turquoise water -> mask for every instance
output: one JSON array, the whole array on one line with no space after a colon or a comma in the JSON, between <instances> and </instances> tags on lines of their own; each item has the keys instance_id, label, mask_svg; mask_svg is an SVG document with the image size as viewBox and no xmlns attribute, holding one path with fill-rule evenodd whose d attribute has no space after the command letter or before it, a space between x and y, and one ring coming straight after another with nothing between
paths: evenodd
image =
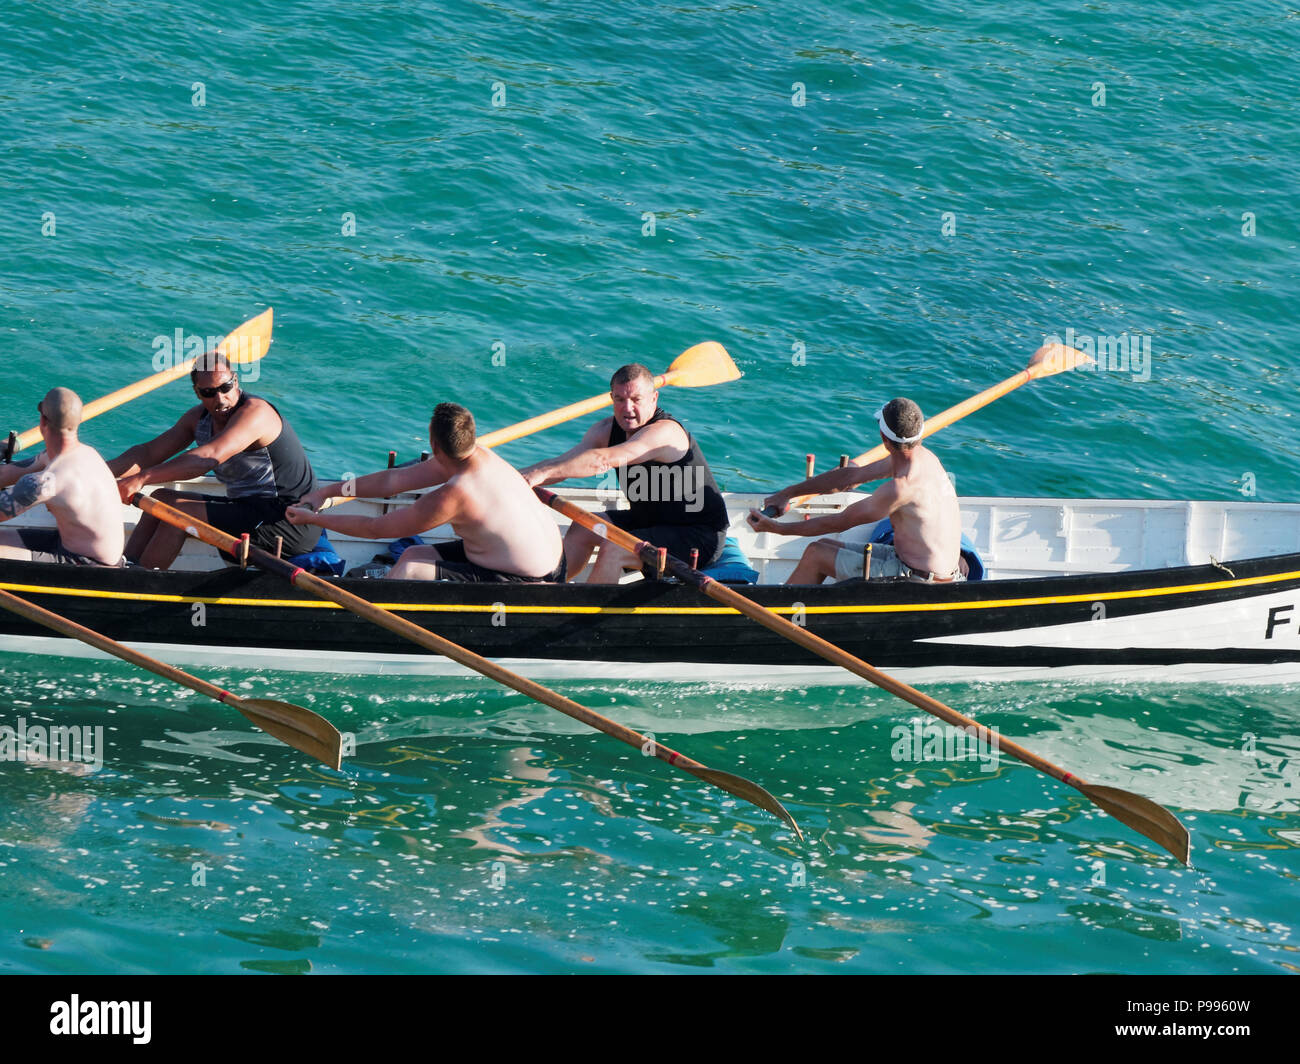
<instances>
[{"instance_id":1,"label":"turquoise water","mask_svg":"<svg viewBox=\"0 0 1300 1064\"><path fill-rule=\"evenodd\" d=\"M1006 4L993 11L896 4L887 16L844 3L804 5L188 5L174 10L30 3L0 14L1 404L5 428L28 429L36 400L54 383L96 396L151 373L155 336L220 333L274 305L277 340L252 387L284 408L323 472L361 471L420 451L431 405L455 399L490 429L603 390L611 369L633 357L660 369L694 342L721 340L746 374L738 384L663 395L700 437L724 488L769 488L798 478L806 451L826 465L874 442L868 415L883 398L907 393L932 413L1014 373L1048 334L1149 337L1149 360L1027 385L934 440L961 493L1219 499L1294 501L1297 243L1300 131L1292 119L1300 17L1256 1L1186 10L1172 4ZM343 775L317 769L224 710L119 665L0 655L0 705L31 722L104 725L109 755L99 774L1 764L0 971L1286 971L1299 967L1289 898L1300 870L1294 690L947 685L932 692L1083 777L1138 790L1173 807L1192 829L1195 870L1179 869L1070 791L1015 764L895 763L889 733L914 711L863 687L773 691L670 684L560 684L564 692L713 766L750 775L784 800L809 836L802 846L771 818L482 681L312 678L231 668L213 681L312 706L358 737ZM83 436L110 454L171 423L186 401L176 385L89 423ZM520 465L570 446L576 425L503 448Z\"/></svg>"}]
</instances>

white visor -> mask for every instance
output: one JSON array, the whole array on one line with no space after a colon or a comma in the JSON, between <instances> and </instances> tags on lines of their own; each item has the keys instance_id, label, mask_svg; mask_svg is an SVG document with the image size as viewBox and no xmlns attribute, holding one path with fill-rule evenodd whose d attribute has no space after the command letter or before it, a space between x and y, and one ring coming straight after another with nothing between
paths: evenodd
<instances>
[{"instance_id":1,"label":"white visor","mask_svg":"<svg viewBox=\"0 0 1300 1064\"><path fill-rule=\"evenodd\" d=\"M924 421L922 425L921 430L917 435L905 438L897 435L887 424L884 417L884 405L875 412L875 416L882 434L887 438L898 444L912 444L920 441L924 436Z\"/></svg>"}]
</instances>

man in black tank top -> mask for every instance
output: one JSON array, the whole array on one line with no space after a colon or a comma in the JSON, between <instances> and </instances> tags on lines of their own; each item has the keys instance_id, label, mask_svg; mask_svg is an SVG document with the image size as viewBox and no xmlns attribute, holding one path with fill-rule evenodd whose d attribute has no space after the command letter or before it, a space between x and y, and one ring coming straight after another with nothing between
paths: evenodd
<instances>
[{"instance_id":1,"label":"man in black tank top","mask_svg":"<svg viewBox=\"0 0 1300 1064\"><path fill-rule=\"evenodd\" d=\"M287 507L315 489L316 479L306 453L290 425L269 402L241 391L233 369L221 354L209 353L198 358L190 378L201 405L189 409L173 427L150 442L133 446L109 463L124 503L147 484L194 478L211 471L227 488L225 499L194 492L158 491L153 496L235 536L248 532L253 545L274 552L277 538L282 539L282 555L289 558L312 550L320 535L318 528L291 525L284 515ZM185 532L143 514L126 546L126 559L149 568L168 569L184 546Z\"/></svg>"},{"instance_id":2,"label":"man in black tank top","mask_svg":"<svg viewBox=\"0 0 1300 1064\"><path fill-rule=\"evenodd\" d=\"M614 414L591 427L579 445L553 460L536 464L521 472L532 487L616 471L620 489L630 502L630 509L605 511L606 520L688 562L693 548L699 552L699 568L712 564L722 552L729 520L723 497L696 441L683 425L657 406L658 395L651 372L637 363L621 367L610 380ZM624 570L641 568L638 556L602 540L576 523L569 528L564 541L567 573L572 580L585 567L597 545L601 550L588 582L617 583Z\"/></svg>"}]
</instances>

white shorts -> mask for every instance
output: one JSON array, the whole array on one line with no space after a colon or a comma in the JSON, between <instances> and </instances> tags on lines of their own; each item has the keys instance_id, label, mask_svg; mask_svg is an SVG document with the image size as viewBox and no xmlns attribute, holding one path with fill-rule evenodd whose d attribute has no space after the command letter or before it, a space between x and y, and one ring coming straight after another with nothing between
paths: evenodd
<instances>
[{"instance_id":1,"label":"white shorts","mask_svg":"<svg viewBox=\"0 0 1300 1064\"><path fill-rule=\"evenodd\" d=\"M871 542L880 522L876 522L849 529L830 538L846 545L837 552L835 559L835 580L863 579L864 573L864 557L866 545ZM899 559L892 544L874 543L872 547L869 579L907 578L924 583L924 574L918 575ZM965 580L963 576L957 575L957 581Z\"/></svg>"},{"instance_id":2,"label":"white shorts","mask_svg":"<svg viewBox=\"0 0 1300 1064\"><path fill-rule=\"evenodd\" d=\"M863 578L865 547L872 539L880 522L875 522L854 527L831 537L845 546L836 553L835 564L835 581ZM874 544L872 548L870 579L894 578L906 575L908 570L898 558L893 546L888 544Z\"/></svg>"}]
</instances>

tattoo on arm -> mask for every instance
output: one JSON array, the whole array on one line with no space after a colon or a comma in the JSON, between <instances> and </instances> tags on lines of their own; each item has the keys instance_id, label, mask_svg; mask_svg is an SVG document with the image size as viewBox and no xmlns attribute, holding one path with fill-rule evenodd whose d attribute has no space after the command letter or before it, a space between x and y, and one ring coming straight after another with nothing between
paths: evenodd
<instances>
[{"instance_id":1,"label":"tattoo on arm","mask_svg":"<svg viewBox=\"0 0 1300 1064\"><path fill-rule=\"evenodd\" d=\"M54 496L54 476L47 471L25 475L11 488L0 492L0 520L6 520Z\"/></svg>"}]
</instances>

